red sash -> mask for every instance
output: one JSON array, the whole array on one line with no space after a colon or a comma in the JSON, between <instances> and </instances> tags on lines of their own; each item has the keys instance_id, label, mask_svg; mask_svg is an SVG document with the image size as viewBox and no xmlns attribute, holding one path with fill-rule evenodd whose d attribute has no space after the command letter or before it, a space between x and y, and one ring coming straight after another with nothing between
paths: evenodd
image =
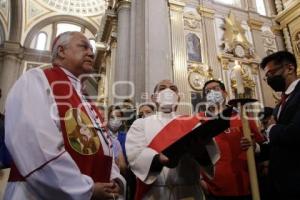
<instances>
[{"instance_id":1,"label":"red sash","mask_svg":"<svg viewBox=\"0 0 300 200\"><path fill-rule=\"evenodd\" d=\"M68 138L66 127L66 120L64 120L67 111L73 108L77 108L81 112L88 116L87 112L83 106L81 106L82 103L80 98L74 88L71 84L66 74L58 67L55 67L44 70L44 72L52 89L53 94L56 102L59 113L60 119L60 123L64 141L65 149L70 155L77 165L81 172L81 173L91 177L94 182L110 182L110 177L112 165L112 157L104 155L102 146L107 144L102 144L99 138L100 144L99 149L94 153L89 155L80 153L75 150L72 147ZM12 169L10 181L24 181L24 178L21 176L16 167L13 167ZM93 104L92 106L97 115L102 122L102 118L100 114L97 110Z\"/></svg>"},{"instance_id":2,"label":"red sash","mask_svg":"<svg viewBox=\"0 0 300 200\"><path fill-rule=\"evenodd\" d=\"M193 129L200 121L200 119L203 120L203 116L199 115L195 116L181 116L174 119L170 122L156 135L148 146L148 147L153 149L160 153L168 147L186 135L193 130ZM146 193L150 190L151 186L146 184L139 179L137 177L137 184L135 196L135 200L141 200Z\"/></svg>"}]
</instances>

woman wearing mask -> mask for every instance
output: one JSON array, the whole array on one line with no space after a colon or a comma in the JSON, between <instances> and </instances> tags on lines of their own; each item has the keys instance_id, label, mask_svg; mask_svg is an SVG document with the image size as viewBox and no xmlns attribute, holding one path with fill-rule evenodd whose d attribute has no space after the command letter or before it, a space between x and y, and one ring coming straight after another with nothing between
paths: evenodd
<instances>
[{"instance_id":1,"label":"woman wearing mask","mask_svg":"<svg viewBox=\"0 0 300 200\"><path fill-rule=\"evenodd\" d=\"M125 175L127 169L127 165L125 159L125 155L126 155L124 151L125 150L124 145L125 139L120 141L119 138L123 138L126 134L120 131L121 128L123 124L122 120L121 120L123 116L123 113L119 107L115 106L111 106L109 109L108 114L108 123L107 125L112 138L114 155L116 164L117 164L120 170L122 175ZM123 147L121 143L121 142L123 141Z\"/></svg>"},{"instance_id":2,"label":"woman wearing mask","mask_svg":"<svg viewBox=\"0 0 300 200\"><path fill-rule=\"evenodd\" d=\"M154 114L155 108L155 106L153 104L149 103L144 103L146 104L142 104L139 106L138 113L138 118L144 118L149 116L153 114Z\"/></svg>"}]
</instances>

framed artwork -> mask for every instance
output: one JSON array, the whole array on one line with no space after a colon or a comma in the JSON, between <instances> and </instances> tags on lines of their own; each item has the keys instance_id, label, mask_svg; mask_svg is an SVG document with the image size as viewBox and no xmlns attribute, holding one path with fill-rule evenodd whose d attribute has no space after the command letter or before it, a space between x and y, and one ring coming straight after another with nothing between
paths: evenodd
<instances>
[{"instance_id":1,"label":"framed artwork","mask_svg":"<svg viewBox=\"0 0 300 200\"><path fill-rule=\"evenodd\" d=\"M196 34L192 33L188 33L186 36L186 42L187 56L189 61L202 62L201 49L200 40L198 36Z\"/></svg>"}]
</instances>

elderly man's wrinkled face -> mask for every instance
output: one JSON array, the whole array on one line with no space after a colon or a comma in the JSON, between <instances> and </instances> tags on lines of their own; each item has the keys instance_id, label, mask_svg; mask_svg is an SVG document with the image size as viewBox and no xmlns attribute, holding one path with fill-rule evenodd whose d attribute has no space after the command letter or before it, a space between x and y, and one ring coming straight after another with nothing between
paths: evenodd
<instances>
[{"instance_id":1,"label":"elderly man's wrinkled face","mask_svg":"<svg viewBox=\"0 0 300 200\"><path fill-rule=\"evenodd\" d=\"M73 34L70 40L69 44L62 48L64 48L65 55L65 59L69 66L74 70L76 76L77 75L78 76L82 74L89 73L93 72L94 59L94 55L92 47L89 41L83 34L78 32L78 33Z\"/></svg>"}]
</instances>

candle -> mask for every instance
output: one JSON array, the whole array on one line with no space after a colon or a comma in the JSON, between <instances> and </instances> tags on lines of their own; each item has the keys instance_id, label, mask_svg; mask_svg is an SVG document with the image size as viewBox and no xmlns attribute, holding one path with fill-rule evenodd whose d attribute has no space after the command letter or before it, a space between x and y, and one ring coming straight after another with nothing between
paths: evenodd
<instances>
[{"instance_id":1,"label":"candle","mask_svg":"<svg viewBox=\"0 0 300 200\"><path fill-rule=\"evenodd\" d=\"M238 62L239 61L235 61L235 65L233 69L234 74L235 76L237 87L237 92L238 96L240 94L244 94L245 92L243 82L242 75L242 71L241 67Z\"/></svg>"}]
</instances>

